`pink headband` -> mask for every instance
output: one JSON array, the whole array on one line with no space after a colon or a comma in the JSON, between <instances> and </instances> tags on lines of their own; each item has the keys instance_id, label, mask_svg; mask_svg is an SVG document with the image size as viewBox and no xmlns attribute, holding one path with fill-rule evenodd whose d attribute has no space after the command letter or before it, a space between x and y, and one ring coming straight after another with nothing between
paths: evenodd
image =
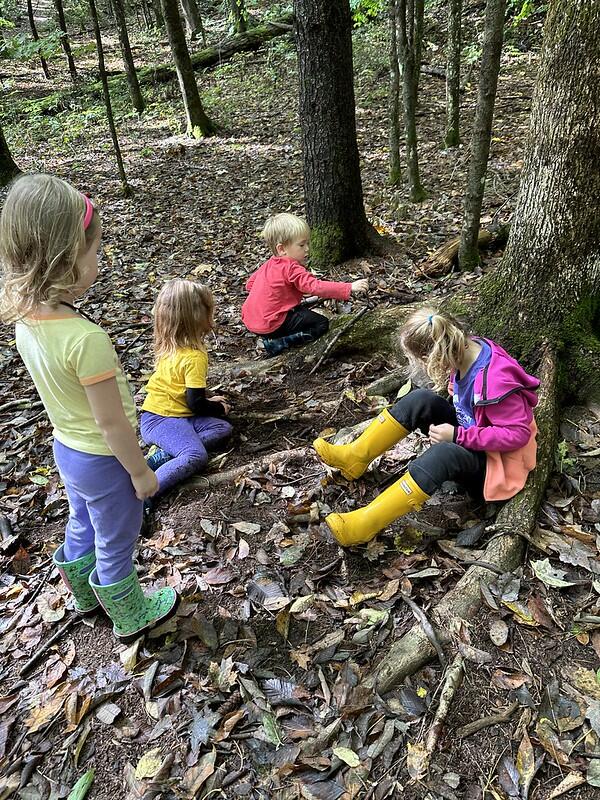
<instances>
[{"instance_id":1,"label":"pink headband","mask_svg":"<svg viewBox=\"0 0 600 800\"><path fill-rule=\"evenodd\" d=\"M84 194L82 194L85 201L85 212L83 222L83 227L84 231L87 230L91 222L94 212L94 207L90 199Z\"/></svg>"}]
</instances>

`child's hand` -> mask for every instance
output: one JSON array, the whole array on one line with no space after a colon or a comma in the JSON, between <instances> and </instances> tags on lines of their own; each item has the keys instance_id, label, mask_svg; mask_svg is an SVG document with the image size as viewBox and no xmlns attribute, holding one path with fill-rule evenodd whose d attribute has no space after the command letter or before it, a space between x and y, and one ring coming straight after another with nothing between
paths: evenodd
<instances>
[{"instance_id":1,"label":"child's hand","mask_svg":"<svg viewBox=\"0 0 600 800\"><path fill-rule=\"evenodd\" d=\"M231 405L227 402L223 396L215 395L217 396L211 396L209 400L220 403L223 406L225 415L229 414L231 410Z\"/></svg>"},{"instance_id":2,"label":"child's hand","mask_svg":"<svg viewBox=\"0 0 600 800\"><path fill-rule=\"evenodd\" d=\"M369 288L368 283L368 278L357 280L352 282L351 287L351 293L354 294L363 293L367 293Z\"/></svg>"},{"instance_id":3,"label":"child's hand","mask_svg":"<svg viewBox=\"0 0 600 800\"><path fill-rule=\"evenodd\" d=\"M132 483L137 497L139 500L143 500L152 496L157 492L159 487L158 480L154 472L148 467L140 476L131 476Z\"/></svg>"},{"instance_id":4,"label":"child's hand","mask_svg":"<svg viewBox=\"0 0 600 800\"><path fill-rule=\"evenodd\" d=\"M429 430L429 438L431 443L435 444L443 442L453 442L454 438L454 426L444 423L445 424L434 425L430 425Z\"/></svg>"}]
</instances>

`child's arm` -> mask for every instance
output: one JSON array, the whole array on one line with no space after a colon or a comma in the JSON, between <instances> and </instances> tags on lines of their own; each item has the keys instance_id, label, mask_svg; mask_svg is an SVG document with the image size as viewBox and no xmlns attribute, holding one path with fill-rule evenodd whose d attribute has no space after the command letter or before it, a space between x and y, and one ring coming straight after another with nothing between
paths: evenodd
<instances>
[{"instance_id":1,"label":"child's arm","mask_svg":"<svg viewBox=\"0 0 600 800\"><path fill-rule=\"evenodd\" d=\"M226 415L229 409L222 402L208 399L204 388L190 388L186 387L186 404L195 416L218 417L222 417Z\"/></svg>"},{"instance_id":2,"label":"child's arm","mask_svg":"<svg viewBox=\"0 0 600 800\"><path fill-rule=\"evenodd\" d=\"M84 387L92 413L108 447L129 474L137 497L142 500L155 494L158 489L158 481L153 471L148 467L138 443L136 434L124 411L116 379L111 378Z\"/></svg>"},{"instance_id":3,"label":"child's arm","mask_svg":"<svg viewBox=\"0 0 600 800\"><path fill-rule=\"evenodd\" d=\"M320 280L298 263L294 263L287 267L287 279L298 289L304 294L309 294L328 299L348 300L352 292L352 288L353 284L349 282L340 282Z\"/></svg>"},{"instance_id":4,"label":"child's arm","mask_svg":"<svg viewBox=\"0 0 600 800\"><path fill-rule=\"evenodd\" d=\"M532 415L530 407L520 392L516 392L496 404L492 404L485 407L485 415L490 424L486 426L466 428L459 427L456 429L455 442L460 445L469 449L479 451L487 451L508 452L519 449L527 444L531 436L530 426Z\"/></svg>"}]
</instances>

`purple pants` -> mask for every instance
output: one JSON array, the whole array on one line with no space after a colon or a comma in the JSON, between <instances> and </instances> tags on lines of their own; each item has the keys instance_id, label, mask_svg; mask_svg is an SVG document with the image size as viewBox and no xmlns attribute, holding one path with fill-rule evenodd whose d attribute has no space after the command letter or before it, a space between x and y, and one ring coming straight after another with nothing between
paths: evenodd
<instances>
[{"instance_id":1,"label":"purple pants","mask_svg":"<svg viewBox=\"0 0 600 800\"><path fill-rule=\"evenodd\" d=\"M54 439L54 458L67 493L69 505L69 517L65 532L64 558L68 561L76 560L95 549L97 575L101 586L116 583L130 574L133 568L133 551L141 527L143 502L137 499L129 474L114 456L94 455L72 449Z\"/></svg>"},{"instance_id":2,"label":"purple pants","mask_svg":"<svg viewBox=\"0 0 600 800\"><path fill-rule=\"evenodd\" d=\"M230 436L232 432L232 425L226 420L218 418L196 416L188 417L167 417L143 411L140 422L140 431L145 443L156 445L174 457L171 460L157 469L156 474L159 484L157 496L162 494L192 475L202 470L208 461L208 450Z\"/></svg>"}]
</instances>

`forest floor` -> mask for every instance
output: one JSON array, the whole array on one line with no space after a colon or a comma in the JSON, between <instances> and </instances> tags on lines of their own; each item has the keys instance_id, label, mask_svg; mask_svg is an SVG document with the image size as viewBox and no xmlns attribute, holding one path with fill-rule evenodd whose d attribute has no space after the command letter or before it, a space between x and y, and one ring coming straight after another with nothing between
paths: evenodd
<instances>
[{"instance_id":1,"label":"forest floor","mask_svg":"<svg viewBox=\"0 0 600 800\"><path fill-rule=\"evenodd\" d=\"M360 506L399 474L426 442L415 434L385 455L364 479L351 484L325 470L309 447L314 436L370 418L384 400L366 396L365 388L395 365L381 355L332 357L312 376L300 350L283 366L255 377L241 365L264 357L239 320L245 279L267 256L258 234L267 215L284 210L303 213L302 178L294 45L285 37L199 76L203 99L224 130L218 136L198 142L185 139L176 81L151 91L148 112L140 119L127 111L126 98L116 98L119 133L133 198L122 198L101 107L88 98L77 108L55 115L24 114L24 101L46 93L33 66L1 64L12 151L22 169L57 173L91 195L100 210L104 228L100 278L84 300L84 308L111 334L138 399L151 367L151 306L164 279L179 276L204 280L216 294L219 329L210 341L211 387L231 400L235 434L228 448L214 457L209 473L249 464L244 476L210 489L196 482L160 502L149 538L141 539L137 559L144 586L170 584L184 596L178 617L128 649L115 643L106 617L77 621L49 556L62 539L67 505L52 459L50 427L6 328L0 332L1 381L0 530L0 800L13 795L29 800L64 797L85 770L96 771L89 798L343 798L537 798L594 798L600 785L600 582L597 551L600 526L600 404L564 410L556 467L521 569L493 579L476 620L458 632L446 655L463 654L466 671L425 779L415 780L414 747L424 741L438 703L445 669L435 661L384 697L366 695L357 685L416 620L402 596L410 596L426 614L482 552L495 509L477 506L450 486L430 500L419 515L395 523L366 547L341 550L321 522L328 510ZM398 244L394 257L359 259L336 267L334 278L369 278L373 303L435 300L480 277L480 273L428 279L418 269L430 252L459 232L468 149L443 150L445 82L426 74L422 76L419 126L422 178L430 198L412 206L404 189L386 186L386 31L374 24L355 35L357 121L368 219ZM485 226L508 222L516 197L537 55L521 41L508 42L503 60L483 216ZM145 38L135 46L138 62L167 61L165 43ZM69 620L72 624L22 681L17 672ZM83 39L74 49L85 79L94 78L93 54ZM477 86L466 73L462 119L471 120ZM508 709L503 720L466 736L462 726ZM54 60L55 88L69 86L63 67ZM427 45L426 62L442 66L441 49ZM109 40L109 66L120 69L115 43ZM486 253L483 270L492 269L502 254ZM293 458L268 457L289 449ZM434 26L427 38L440 40Z\"/></svg>"}]
</instances>

